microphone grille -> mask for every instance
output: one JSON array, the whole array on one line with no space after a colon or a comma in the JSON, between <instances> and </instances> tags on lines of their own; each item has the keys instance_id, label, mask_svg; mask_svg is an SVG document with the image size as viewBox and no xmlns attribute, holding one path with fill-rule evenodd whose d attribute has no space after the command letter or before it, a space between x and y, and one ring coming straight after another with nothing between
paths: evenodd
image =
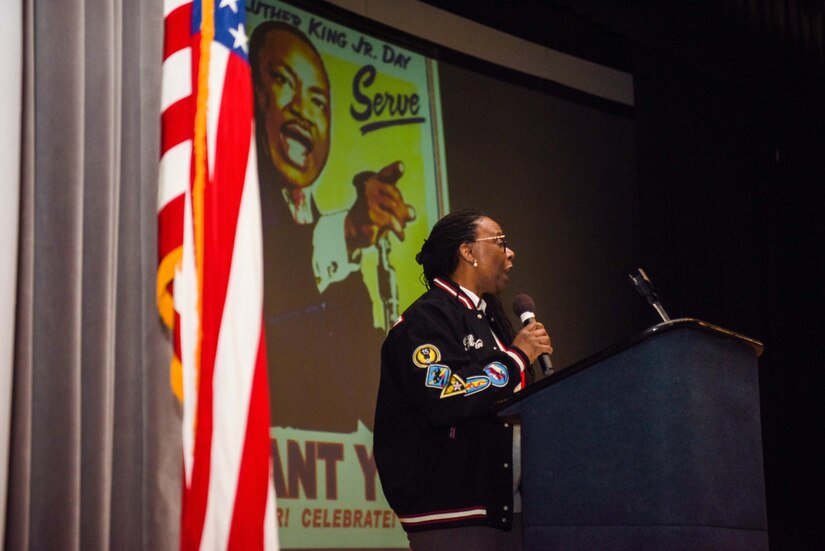
<instances>
[{"instance_id":1,"label":"microphone grille","mask_svg":"<svg viewBox=\"0 0 825 551\"><path fill-rule=\"evenodd\" d=\"M529 295L525 294L518 294L514 299L512 307L515 314L520 317L524 312L535 312L535 304L533 299Z\"/></svg>"}]
</instances>

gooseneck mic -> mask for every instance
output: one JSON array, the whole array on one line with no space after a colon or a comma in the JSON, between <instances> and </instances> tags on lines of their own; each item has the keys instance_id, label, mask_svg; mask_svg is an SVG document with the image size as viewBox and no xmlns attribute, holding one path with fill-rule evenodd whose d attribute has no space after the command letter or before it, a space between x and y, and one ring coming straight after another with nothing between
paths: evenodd
<instances>
[{"instance_id":1,"label":"gooseneck mic","mask_svg":"<svg viewBox=\"0 0 825 551\"><path fill-rule=\"evenodd\" d=\"M642 268L637 268L638 275L628 274L629 279L639 293L646 298L650 305L653 306L664 322L668 322L671 319L666 312L653 288L652 282Z\"/></svg>"},{"instance_id":2,"label":"gooseneck mic","mask_svg":"<svg viewBox=\"0 0 825 551\"><path fill-rule=\"evenodd\" d=\"M526 326L536 321L535 314L535 304L532 298L526 294L518 294L513 301L513 311L520 319L525 327ZM544 375L549 375L553 373L553 366L549 353L543 353L539 355L538 360Z\"/></svg>"}]
</instances>

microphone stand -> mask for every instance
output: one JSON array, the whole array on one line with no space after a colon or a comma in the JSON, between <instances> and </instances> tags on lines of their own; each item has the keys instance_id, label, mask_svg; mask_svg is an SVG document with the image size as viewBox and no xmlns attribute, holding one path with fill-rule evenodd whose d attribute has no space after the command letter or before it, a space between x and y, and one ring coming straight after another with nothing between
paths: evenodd
<instances>
[{"instance_id":1,"label":"microphone stand","mask_svg":"<svg viewBox=\"0 0 825 551\"><path fill-rule=\"evenodd\" d=\"M377 268L379 294L381 298L383 306L384 321L385 331L388 331L399 317L399 302L396 272L395 268L391 265L389 256L391 249L391 245L389 236L386 232L379 237L376 244L379 262Z\"/></svg>"},{"instance_id":2,"label":"microphone stand","mask_svg":"<svg viewBox=\"0 0 825 551\"><path fill-rule=\"evenodd\" d=\"M653 289L652 283L642 268L637 268L638 275L629 274L628 276L631 282L639 293L647 299L648 303L652 305L665 323L671 320L661 304L657 295Z\"/></svg>"}]
</instances>

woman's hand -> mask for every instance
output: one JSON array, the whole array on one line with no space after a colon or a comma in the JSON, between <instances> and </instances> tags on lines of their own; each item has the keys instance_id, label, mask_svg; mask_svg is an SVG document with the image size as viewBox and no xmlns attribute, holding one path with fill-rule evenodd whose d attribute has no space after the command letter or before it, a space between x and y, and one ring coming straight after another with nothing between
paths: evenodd
<instances>
[{"instance_id":1,"label":"woman's hand","mask_svg":"<svg viewBox=\"0 0 825 551\"><path fill-rule=\"evenodd\" d=\"M539 355L543 353L552 354L553 350L550 337L542 323L537 322L533 322L521 329L516 335L512 344L524 352L528 357L531 364L536 361Z\"/></svg>"}]
</instances>

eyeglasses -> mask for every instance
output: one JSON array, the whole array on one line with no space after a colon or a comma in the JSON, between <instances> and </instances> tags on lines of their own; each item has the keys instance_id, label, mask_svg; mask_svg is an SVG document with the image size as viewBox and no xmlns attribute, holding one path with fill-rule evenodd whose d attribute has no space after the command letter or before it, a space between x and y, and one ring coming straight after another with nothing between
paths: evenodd
<instances>
[{"instance_id":1,"label":"eyeglasses","mask_svg":"<svg viewBox=\"0 0 825 551\"><path fill-rule=\"evenodd\" d=\"M502 251L506 252L507 248L506 235L498 235L487 237L477 239L473 242L483 241L496 240L500 240L498 244L502 247Z\"/></svg>"}]
</instances>

